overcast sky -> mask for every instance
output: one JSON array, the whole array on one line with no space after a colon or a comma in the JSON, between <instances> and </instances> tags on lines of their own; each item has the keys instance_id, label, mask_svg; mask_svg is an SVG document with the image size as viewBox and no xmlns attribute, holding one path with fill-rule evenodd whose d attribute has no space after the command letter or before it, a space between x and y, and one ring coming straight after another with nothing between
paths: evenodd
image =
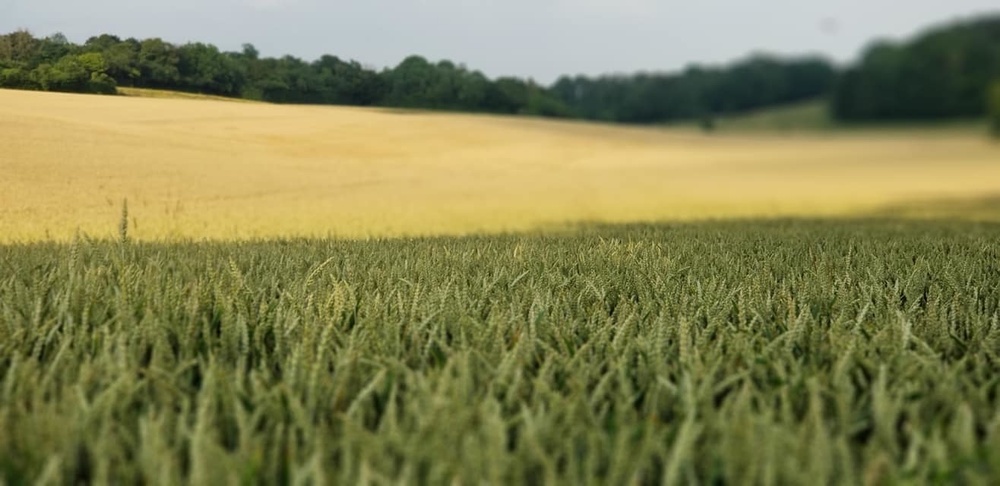
<instances>
[{"instance_id":1,"label":"overcast sky","mask_svg":"<svg viewBox=\"0 0 1000 486\"><path fill-rule=\"evenodd\" d=\"M838 61L852 60L872 39L908 37L930 24L1000 9L995 0L407 0L0 0L0 32L23 28L43 36L61 31L76 43L101 32L127 37L161 37L171 42L204 41L226 50L238 50L243 43L252 43L266 56L290 54L311 60L326 52L379 68L396 64L409 54L419 54L434 60L446 58L492 75L515 75L549 83L562 74L676 70L691 62L712 63L727 62L756 51L786 54L822 53Z\"/></svg>"}]
</instances>

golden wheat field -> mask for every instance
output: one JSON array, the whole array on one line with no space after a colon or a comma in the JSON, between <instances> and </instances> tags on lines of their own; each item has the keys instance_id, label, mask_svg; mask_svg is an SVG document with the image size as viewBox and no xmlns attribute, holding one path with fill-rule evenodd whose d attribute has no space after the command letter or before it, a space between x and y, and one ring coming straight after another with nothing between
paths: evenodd
<instances>
[{"instance_id":1,"label":"golden wheat field","mask_svg":"<svg viewBox=\"0 0 1000 486\"><path fill-rule=\"evenodd\" d=\"M621 222L769 216L850 216L912 206L933 214L933 201L974 202L1000 195L1000 147L976 133L895 132L799 135L703 135L693 131L621 127L530 119L333 107L304 107L205 100L86 96L0 90L0 241L66 240L79 232L93 237L115 237L124 199L128 201L130 235L140 239L218 239L284 236L325 236L358 237L512 231L580 222Z\"/></svg>"}]
</instances>

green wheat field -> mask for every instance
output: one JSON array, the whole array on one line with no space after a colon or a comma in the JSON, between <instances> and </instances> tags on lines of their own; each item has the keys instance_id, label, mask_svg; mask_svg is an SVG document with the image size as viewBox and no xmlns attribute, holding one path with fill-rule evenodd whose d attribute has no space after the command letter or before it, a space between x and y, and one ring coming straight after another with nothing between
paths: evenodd
<instances>
[{"instance_id":1,"label":"green wheat field","mask_svg":"<svg viewBox=\"0 0 1000 486\"><path fill-rule=\"evenodd\" d=\"M1000 476L1000 227L996 223L778 220L704 223L588 226L571 231L507 235L349 241L304 239L189 243L132 242L123 226L120 239L0 245L0 480L7 484L834 484L987 483Z\"/></svg>"}]
</instances>

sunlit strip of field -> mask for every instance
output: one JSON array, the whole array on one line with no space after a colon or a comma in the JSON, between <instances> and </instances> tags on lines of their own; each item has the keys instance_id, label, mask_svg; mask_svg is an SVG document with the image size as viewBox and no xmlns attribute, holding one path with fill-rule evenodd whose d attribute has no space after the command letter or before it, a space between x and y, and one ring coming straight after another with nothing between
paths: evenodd
<instances>
[{"instance_id":1,"label":"sunlit strip of field","mask_svg":"<svg viewBox=\"0 0 1000 486\"><path fill-rule=\"evenodd\" d=\"M334 236L355 237L512 231L585 221L614 222L772 216L835 216L867 214L920 201L979 201L1000 195L1000 147L977 133L887 132L787 136L749 135L705 136L693 131L632 128L487 116L415 113L355 108L283 106L219 101L86 96L0 90L0 241L65 240L79 232L96 237L115 237L124 199L128 201L131 236L142 239L193 238L221 239L284 236ZM991 211L963 210L956 214L971 218L994 217Z\"/></svg>"}]
</instances>

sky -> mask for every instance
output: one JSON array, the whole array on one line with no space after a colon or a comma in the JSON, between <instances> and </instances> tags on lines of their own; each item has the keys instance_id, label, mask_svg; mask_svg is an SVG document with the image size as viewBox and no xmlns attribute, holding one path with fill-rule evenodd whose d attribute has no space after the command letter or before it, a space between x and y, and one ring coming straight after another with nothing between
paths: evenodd
<instances>
[{"instance_id":1,"label":"sky","mask_svg":"<svg viewBox=\"0 0 1000 486\"><path fill-rule=\"evenodd\" d=\"M224 50L239 50L243 43L252 43L265 56L291 55L311 60L328 53L376 68L393 66L412 53L434 60L448 59L493 77L512 75L549 83L561 75L620 73L679 70L690 63L715 64L730 62L755 52L782 54L821 54L842 63L856 58L864 47L876 39L903 39L927 27L976 14L1000 11L996 0L460 0L0 0L0 33L23 28L43 37L59 31L77 43L101 32L136 38L159 37L174 43L196 41L212 43Z\"/></svg>"}]
</instances>

